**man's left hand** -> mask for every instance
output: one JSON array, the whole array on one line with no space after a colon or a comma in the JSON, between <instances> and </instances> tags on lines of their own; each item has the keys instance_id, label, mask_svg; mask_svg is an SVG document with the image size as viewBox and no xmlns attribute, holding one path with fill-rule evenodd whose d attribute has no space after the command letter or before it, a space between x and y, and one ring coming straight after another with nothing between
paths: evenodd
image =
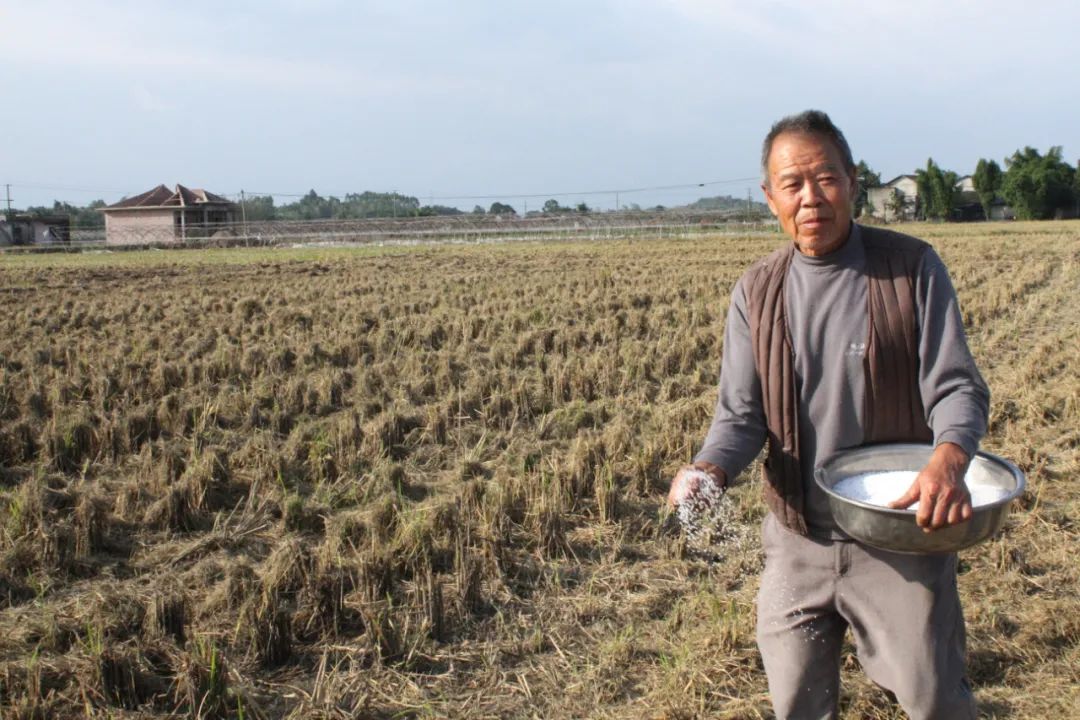
<instances>
[{"instance_id":1,"label":"man's left hand","mask_svg":"<svg viewBox=\"0 0 1080 720\"><path fill-rule=\"evenodd\" d=\"M916 523L927 532L943 527L960 523L970 519L972 515L971 497L963 479L969 462L968 454L957 444L945 442L936 447L928 463L919 474L912 485L902 497L888 505L893 509L906 508L918 500L919 505L916 515Z\"/></svg>"}]
</instances>

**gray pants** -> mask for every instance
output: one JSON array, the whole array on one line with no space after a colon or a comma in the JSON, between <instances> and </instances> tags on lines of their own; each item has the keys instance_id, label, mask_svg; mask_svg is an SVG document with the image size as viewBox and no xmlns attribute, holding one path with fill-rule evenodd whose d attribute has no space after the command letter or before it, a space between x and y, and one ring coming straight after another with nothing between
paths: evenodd
<instances>
[{"instance_id":1,"label":"gray pants","mask_svg":"<svg viewBox=\"0 0 1080 720\"><path fill-rule=\"evenodd\" d=\"M975 720L975 704L965 672L965 630L956 584L956 554L927 556L907 555L877 550L854 542L823 540L800 536L783 528L771 513L766 517L762 533L765 561L758 599L757 639L766 670L772 703L779 720L837 718L841 646L846 628L852 629L860 663L871 680L893 693L912 720Z\"/></svg>"}]
</instances>

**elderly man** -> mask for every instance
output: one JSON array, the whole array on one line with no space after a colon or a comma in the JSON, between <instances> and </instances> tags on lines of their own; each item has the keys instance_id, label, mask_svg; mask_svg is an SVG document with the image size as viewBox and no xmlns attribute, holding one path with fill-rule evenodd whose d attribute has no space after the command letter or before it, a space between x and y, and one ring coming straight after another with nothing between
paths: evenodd
<instances>
[{"instance_id":1,"label":"elderly man","mask_svg":"<svg viewBox=\"0 0 1080 720\"><path fill-rule=\"evenodd\" d=\"M752 265L734 287L725 329L719 397L713 422L700 454L676 476L669 499L676 505L689 469L705 470L721 485L741 473L768 440L763 489L769 511L762 530L765 564L759 587L757 637L778 718L828 718L837 716L841 643L850 627L863 667L872 680L892 692L911 718L975 718L974 700L965 673L965 630L956 586L956 555L918 556L884 552L853 541L839 529L811 473L835 451L875 442L914 441L934 444L932 458L894 508L920 501L916 520L927 532L969 519L973 509L962 476L986 429L989 394L967 348L955 292L940 258L928 244L909 236L855 224L851 219L857 184L852 154L842 133L823 112L809 111L776 122L765 140L762 153L763 187L769 206L792 243Z\"/></svg>"}]
</instances>

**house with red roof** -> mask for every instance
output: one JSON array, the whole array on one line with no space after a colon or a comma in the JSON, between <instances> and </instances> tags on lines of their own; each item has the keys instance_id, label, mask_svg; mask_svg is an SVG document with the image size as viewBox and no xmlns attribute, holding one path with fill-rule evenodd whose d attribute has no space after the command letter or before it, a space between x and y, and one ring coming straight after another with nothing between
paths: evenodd
<instances>
[{"instance_id":1,"label":"house with red roof","mask_svg":"<svg viewBox=\"0 0 1080 720\"><path fill-rule=\"evenodd\" d=\"M125 199L101 209L105 216L106 245L180 243L190 239L202 239L212 237L222 232L229 232L229 225L235 218L235 205L226 198L201 189L192 189L179 184L172 189L161 185L133 197Z\"/></svg>"}]
</instances>

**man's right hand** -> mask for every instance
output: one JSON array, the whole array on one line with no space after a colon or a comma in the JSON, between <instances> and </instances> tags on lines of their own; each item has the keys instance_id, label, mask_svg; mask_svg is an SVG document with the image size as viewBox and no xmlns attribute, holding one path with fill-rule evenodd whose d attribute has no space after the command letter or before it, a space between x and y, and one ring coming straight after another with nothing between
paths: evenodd
<instances>
[{"instance_id":1,"label":"man's right hand","mask_svg":"<svg viewBox=\"0 0 1080 720\"><path fill-rule=\"evenodd\" d=\"M719 487L726 487L727 483L726 475L723 470L714 464L703 461L699 461L692 464L684 466L677 472L670 486L667 502L673 508L677 507L684 498L697 492L699 480L693 477L689 478L687 486L684 491L682 485L684 476L697 471L703 471L711 475Z\"/></svg>"}]
</instances>

